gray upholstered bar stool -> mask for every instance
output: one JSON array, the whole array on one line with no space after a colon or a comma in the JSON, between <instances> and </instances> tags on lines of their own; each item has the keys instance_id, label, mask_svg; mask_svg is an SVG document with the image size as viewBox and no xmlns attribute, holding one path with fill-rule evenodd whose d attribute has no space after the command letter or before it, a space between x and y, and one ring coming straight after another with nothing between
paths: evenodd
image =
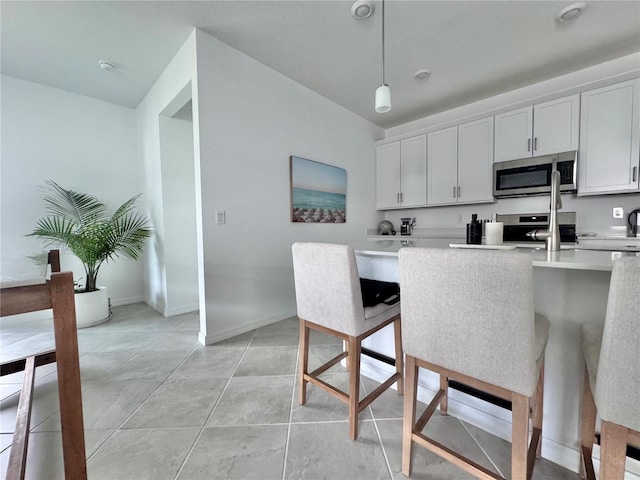
<instances>
[{"instance_id":1,"label":"gray upholstered bar stool","mask_svg":"<svg viewBox=\"0 0 640 480\"><path fill-rule=\"evenodd\" d=\"M584 471L589 480L596 478L593 466L592 456L597 414L601 419L601 444L600 479L611 480L623 479L624 475L627 443L640 448L640 257L626 257L615 261L612 273L604 327L599 324L583 324L583 343L586 366L581 421L581 449Z\"/></svg>"},{"instance_id":2,"label":"gray upholstered bar stool","mask_svg":"<svg viewBox=\"0 0 640 480\"><path fill-rule=\"evenodd\" d=\"M346 245L311 243L294 243L292 249L297 309L300 322L299 361L299 400L301 405L305 405L307 382L312 383L349 405L349 433L351 439L356 440L358 429L358 414L376 398L396 381L398 394L402 394L403 388L402 380L403 362L401 345L400 308L399 304L392 305L380 304L373 307L363 307L359 278L353 249ZM365 338L393 322L395 334L395 373L364 399L359 400L361 341ZM313 371L308 371L310 328L344 339L347 350ZM350 377L348 394L324 381L318 376L346 357Z\"/></svg>"},{"instance_id":3,"label":"gray upholstered bar stool","mask_svg":"<svg viewBox=\"0 0 640 480\"><path fill-rule=\"evenodd\" d=\"M426 436L422 431L439 404L441 413L447 414L448 380L454 380L510 401L512 405L512 479L530 479L536 455L540 455L544 372L544 354L548 336L549 323L545 318L534 313L532 260L528 254L499 251L476 251L449 249L404 248L399 251L403 348L406 358L402 472L411 475L413 443L417 443L479 478L488 479L503 478ZM440 389L416 422L416 397L419 366L440 375ZM529 446L529 427L530 413L533 425L531 442Z\"/></svg>"}]
</instances>

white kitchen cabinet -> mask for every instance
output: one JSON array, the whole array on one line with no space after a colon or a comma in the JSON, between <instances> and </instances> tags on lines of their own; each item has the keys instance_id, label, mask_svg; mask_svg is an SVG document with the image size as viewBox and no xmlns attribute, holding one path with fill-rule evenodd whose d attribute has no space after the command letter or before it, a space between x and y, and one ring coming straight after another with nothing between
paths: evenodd
<instances>
[{"instance_id":1,"label":"white kitchen cabinet","mask_svg":"<svg viewBox=\"0 0 640 480\"><path fill-rule=\"evenodd\" d=\"M493 202L493 171L494 149L494 117L490 117L480 120L458 125L458 171L457 175L458 181L458 203L470 203Z\"/></svg>"},{"instance_id":2,"label":"white kitchen cabinet","mask_svg":"<svg viewBox=\"0 0 640 480\"><path fill-rule=\"evenodd\" d=\"M423 134L376 147L376 201L377 209L401 208L425 206L427 202L427 186L426 135Z\"/></svg>"},{"instance_id":3,"label":"white kitchen cabinet","mask_svg":"<svg viewBox=\"0 0 640 480\"><path fill-rule=\"evenodd\" d=\"M497 162L563 152L578 149L579 141L580 99L579 95L566 97L504 113L495 116L495 161Z\"/></svg>"},{"instance_id":4,"label":"white kitchen cabinet","mask_svg":"<svg viewBox=\"0 0 640 480\"><path fill-rule=\"evenodd\" d=\"M394 207L397 207L399 202L399 193L401 190L400 148L400 142L398 141L376 147L376 204L378 209Z\"/></svg>"},{"instance_id":5,"label":"white kitchen cabinet","mask_svg":"<svg viewBox=\"0 0 640 480\"><path fill-rule=\"evenodd\" d=\"M529 106L524 108L495 116L495 162L529 157L532 155L531 148L531 140L533 125L533 106Z\"/></svg>"},{"instance_id":6,"label":"white kitchen cabinet","mask_svg":"<svg viewBox=\"0 0 640 480\"><path fill-rule=\"evenodd\" d=\"M427 143L428 147L427 160L428 167L427 174L428 183L427 194L428 204L433 205L457 203L457 126L429 133Z\"/></svg>"},{"instance_id":7,"label":"white kitchen cabinet","mask_svg":"<svg viewBox=\"0 0 640 480\"><path fill-rule=\"evenodd\" d=\"M640 171L640 80L637 79L582 93L581 135L578 168L578 195L612 193L635 192L640 191L639 179Z\"/></svg>"},{"instance_id":8,"label":"white kitchen cabinet","mask_svg":"<svg viewBox=\"0 0 640 480\"><path fill-rule=\"evenodd\" d=\"M427 176L428 180L427 196L429 205L445 205L461 203L493 202L492 189L493 138L493 116L484 119L429 133L428 138L428 172Z\"/></svg>"}]
</instances>

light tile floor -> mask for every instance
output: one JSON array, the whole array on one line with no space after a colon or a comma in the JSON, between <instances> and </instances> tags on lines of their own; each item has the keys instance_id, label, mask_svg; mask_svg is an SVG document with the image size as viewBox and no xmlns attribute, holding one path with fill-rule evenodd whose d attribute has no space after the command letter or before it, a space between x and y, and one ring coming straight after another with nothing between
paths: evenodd
<instances>
[{"instance_id":1,"label":"light tile floor","mask_svg":"<svg viewBox=\"0 0 640 480\"><path fill-rule=\"evenodd\" d=\"M402 397L388 390L360 415L360 433L356 442L348 440L347 405L310 385L307 404L299 407L296 394L298 319L288 319L205 348L197 343L198 317L193 313L167 319L143 304L115 307L113 319L102 325L78 331L79 340L89 478L93 480L148 479L310 479L402 479L401 466ZM27 471L29 479L57 479L63 476L55 365L38 367ZM509 476L510 444L453 417L436 416L427 427L430 435L493 470ZM5 317L0 328L1 360L53 347L51 320L34 321ZM0 453L2 476L5 472L22 375L17 374L1 378ZM472 477L436 456L416 447L413 479L466 479ZM339 340L313 332L312 337L311 367L341 350ZM578 479L577 475L544 460L537 462L534 479ZM331 382L345 389L348 383L346 371L336 365L327 375ZM363 377L363 394L378 384Z\"/></svg>"}]
</instances>

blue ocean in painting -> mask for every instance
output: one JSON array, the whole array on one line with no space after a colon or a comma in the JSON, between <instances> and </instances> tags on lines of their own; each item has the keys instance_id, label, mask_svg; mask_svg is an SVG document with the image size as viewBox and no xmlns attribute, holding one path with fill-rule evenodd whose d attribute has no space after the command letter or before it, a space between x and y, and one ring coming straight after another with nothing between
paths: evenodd
<instances>
[{"instance_id":1,"label":"blue ocean in painting","mask_svg":"<svg viewBox=\"0 0 640 480\"><path fill-rule=\"evenodd\" d=\"M293 188L293 197L292 202L294 208L320 208L332 210L346 210L346 195L344 194L325 192L305 189Z\"/></svg>"}]
</instances>

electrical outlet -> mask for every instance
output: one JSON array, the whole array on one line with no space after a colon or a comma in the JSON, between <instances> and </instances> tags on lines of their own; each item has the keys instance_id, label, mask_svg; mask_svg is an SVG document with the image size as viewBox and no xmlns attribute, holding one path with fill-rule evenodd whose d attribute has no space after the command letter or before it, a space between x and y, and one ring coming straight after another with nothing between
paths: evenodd
<instances>
[{"instance_id":1,"label":"electrical outlet","mask_svg":"<svg viewBox=\"0 0 640 480\"><path fill-rule=\"evenodd\" d=\"M226 215L225 211L216 211L216 224L225 224L226 222Z\"/></svg>"},{"instance_id":2,"label":"electrical outlet","mask_svg":"<svg viewBox=\"0 0 640 480\"><path fill-rule=\"evenodd\" d=\"M620 219L622 219L624 216L624 212L623 207L613 207L613 218Z\"/></svg>"},{"instance_id":3,"label":"electrical outlet","mask_svg":"<svg viewBox=\"0 0 640 480\"><path fill-rule=\"evenodd\" d=\"M462 214L458 214L457 219L457 223L461 223L463 222L463 218Z\"/></svg>"}]
</instances>

